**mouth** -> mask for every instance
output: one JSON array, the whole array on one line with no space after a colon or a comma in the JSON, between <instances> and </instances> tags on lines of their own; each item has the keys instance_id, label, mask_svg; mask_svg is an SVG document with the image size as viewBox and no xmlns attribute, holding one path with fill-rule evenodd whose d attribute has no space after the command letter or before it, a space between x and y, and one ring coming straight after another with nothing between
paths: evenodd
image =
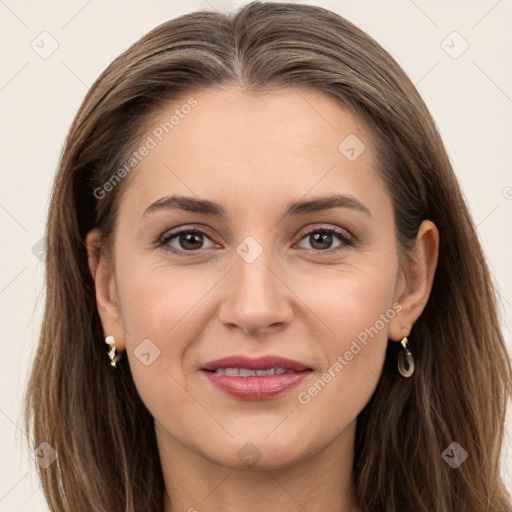
<instances>
[{"instance_id":1,"label":"mouth","mask_svg":"<svg viewBox=\"0 0 512 512\"><path fill-rule=\"evenodd\" d=\"M201 369L213 386L225 394L241 400L266 400L282 395L298 384L314 371L313 369L297 361L285 358L273 356L268 356L255 359L250 359L243 356L234 356L209 362Z\"/></svg>"},{"instance_id":2,"label":"mouth","mask_svg":"<svg viewBox=\"0 0 512 512\"><path fill-rule=\"evenodd\" d=\"M281 375L286 373L290 374L299 373L292 370L280 367L275 367L267 369L261 370L257 370L246 368L218 368L212 372L218 375L227 375L235 377L253 377L251 376L263 377L273 375Z\"/></svg>"}]
</instances>

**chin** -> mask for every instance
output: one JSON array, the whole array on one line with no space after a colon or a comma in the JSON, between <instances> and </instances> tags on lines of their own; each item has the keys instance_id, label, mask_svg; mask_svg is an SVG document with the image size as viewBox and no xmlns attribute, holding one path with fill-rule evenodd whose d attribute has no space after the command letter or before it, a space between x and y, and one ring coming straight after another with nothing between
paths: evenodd
<instances>
[{"instance_id":1,"label":"chin","mask_svg":"<svg viewBox=\"0 0 512 512\"><path fill-rule=\"evenodd\" d=\"M212 453L211 446L207 447L209 454L205 453L206 457L217 464L233 469L242 470L265 471L282 469L308 458L314 450L311 442L298 432L282 431L279 436L275 435L272 439L268 423L265 429L251 433L251 429L247 429L246 435L232 437L224 444L219 441L218 445L219 449Z\"/></svg>"}]
</instances>

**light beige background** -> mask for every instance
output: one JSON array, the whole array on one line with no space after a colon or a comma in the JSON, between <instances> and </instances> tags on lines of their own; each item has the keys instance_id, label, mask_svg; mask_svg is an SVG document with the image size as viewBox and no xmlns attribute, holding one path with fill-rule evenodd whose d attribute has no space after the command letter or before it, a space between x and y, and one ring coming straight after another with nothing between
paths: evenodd
<instances>
[{"instance_id":1,"label":"light beige background","mask_svg":"<svg viewBox=\"0 0 512 512\"><path fill-rule=\"evenodd\" d=\"M0 69L1 151L0 225L1 229L0 272L0 343L2 349L0 363L0 512L48 511L32 468L30 455L22 437L21 400L41 321L44 267L32 249L43 236L49 193L63 142L72 119L87 89L110 61L146 32L167 19L198 9L230 11L246 2L217 0L177 1L162 0L101 2L97 0L47 1L43 2L0 0L1 65ZM512 0L453 0L449 1L403 0L326 0L306 2L328 8L346 17L375 38L396 58L417 86L436 120L467 198L499 290L504 330L508 345L512 348L512 273L510 267L512 251L512 159L510 151L512 144ZM508 485L512 490L512 422L509 418L507 441L502 470ZM59 46L50 56L44 55L54 44Z\"/></svg>"}]
</instances>

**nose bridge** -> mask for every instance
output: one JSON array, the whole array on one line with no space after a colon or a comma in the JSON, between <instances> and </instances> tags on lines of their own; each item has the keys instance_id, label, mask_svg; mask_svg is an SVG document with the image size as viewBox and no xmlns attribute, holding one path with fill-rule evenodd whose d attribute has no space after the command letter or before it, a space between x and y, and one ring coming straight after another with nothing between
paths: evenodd
<instances>
[{"instance_id":1,"label":"nose bridge","mask_svg":"<svg viewBox=\"0 0 512 512\"><path fill-rule=\"evenodd\" d=\"M273 248L270 246L271 242L271 236L266 236L263 242L263 236L258 237L261 243L254 236L248 236L236 247L236 255L234 263L235 267L235 284L234 291L243 295L250 302L259 303L261 308L266 302L270 307L270 303L274 301L279 292L276 285L278 280L272 268L278 266L275 260Z\"/></svg>"}]
</instances>

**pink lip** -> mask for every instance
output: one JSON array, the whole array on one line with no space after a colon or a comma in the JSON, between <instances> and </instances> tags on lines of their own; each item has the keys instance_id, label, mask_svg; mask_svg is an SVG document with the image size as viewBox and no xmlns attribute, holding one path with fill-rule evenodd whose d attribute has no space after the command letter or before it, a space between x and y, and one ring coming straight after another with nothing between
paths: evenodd
<instances>
[{"instance_id":1,"label":"pink lip","mask_svg":"<svg viewBox=\"0 0 512 512\"><path fill-rule=\"evenodd\" d=\"M203 368L203 372L209 380L216 388L233 397L244 400L264 400L279 396L297 385L311 373L311 368L299 362L275 356L267 356L256 359L251 359L244 356L232 356L208 362ZM217 368L243 368L257 370L271 369L275 367L283 368L295 372L278 375L242 377L225 375L213 373Z\"/></svg>"}]
</instances>

